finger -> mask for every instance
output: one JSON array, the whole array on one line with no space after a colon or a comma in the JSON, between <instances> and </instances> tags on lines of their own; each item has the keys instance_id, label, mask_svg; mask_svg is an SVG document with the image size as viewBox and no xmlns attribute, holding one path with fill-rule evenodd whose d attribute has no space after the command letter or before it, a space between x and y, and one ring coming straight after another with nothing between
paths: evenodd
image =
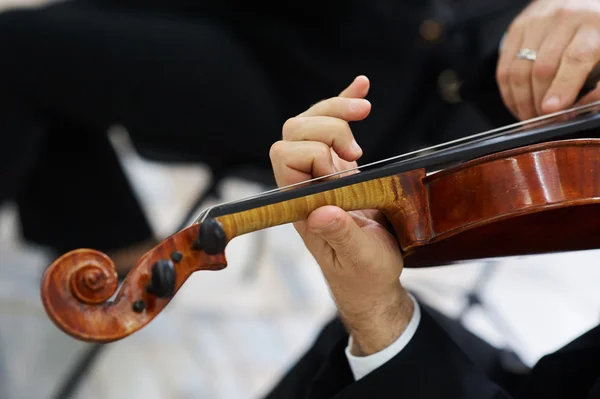
<instances>
[{"instance_id":1,"label":"finger","mask_svg":"<svg viewBox=\"0 0 600 399\"><path fill-rule=\"evenodd\" d=\"M521 60L514 57L510 67L511 79L511 90L515 104L519 119L524 120L533 118L539 114L535 106L534 83L534 70L535 62L528 60ZM542 45L548 33L548 25L553 20L546 18L541 18L537 18L531 19L524 30L523 39L518 51L521 49L530 49L539 53L539 49Z\"/></svg>"},{"instance_id":2,"label":"finger","mask_svg":"<svg viewBox=\"0 0 600 399\"><path fill-rule=\"evenodd\" d=\"M327 175L336 172L332 154L330 147L325 143L310 141L297 142L283 141L278 141L271 147L270 154L271 161L276 181L279 187L285 186L308 180L312 178Z\"/></svg>"},{"instance_id":3,"label":"finger","mask_svg":"<svg viewBox=\"0 0 600 399\"><path fill-rule=\"evenodd\" d=\"M328 116L342 119L348 121L358 121L367 117L371 109L371 104L368 100L359 98L332 97L334 98L327 99L315 104L307 110L297 116L299 117L322 116Z\"/></svg>"},{"instance_id":4,"label":"finger","mask_svg":"<svg viewBox=\"0 0 600 399\"><path fill-rule=\"evenodd\" d=\"M523 33L523 29L520 24L517 22L511 26L505 38L500 54L496 75L497 82L499 87L501 96L505 105L514 116L518 117L517 110L512 91L510 79L510 67L522 41Z\"/></svg>"},{"instance_id":5,"label":"finger","mask_svg":"<svg viewBox=\"0 0 600 399\"><path fill-rule=\"evenodd\" d=\"M370 87L370 82L366 76L362 75L356 77L352 83L340 93L338 97L334 97L320 102L314 105L304 112L297 116L312 116L316 115L337 117L346 120L360 120L367 116L370 109L370 103L364 99L368 92ZM352 99L356 99L356 101L337 100L341 98ZM364 115L360 112L367 112ZM355 115L357 111L359 115Z\"/></svg>"},{"instance_id":6,"label":"finger","mask_svg":"<svg viewBox=\"0 0 600 399\"><path fill-rule=\"evenodd\" d=\"M509 66L511 92L517 114L520 120L526 120L535 117L537 114L535 107L533 88L533 72L534 62L527 60L517 59L515 51ZM548 19L542 18L534 18L529 21L523 30L521 43L518 47L517 52L522 49L530 49L537 52L547 35Z\"/></svg>"},{"instance_id":7,"label":"finger","mask_svg":"<svg viewBox=\"0 0 600 399\"><path fill-rule=\"evenodd\" d=\"M516 59L511 63L510 70L510 83L515 109L520 120L525 120L530 119L536 116L536 112L534 100L533 87L533 62L529 60ZM538 33L525 34L526 35L520 48L536 50L541 43L543 39Z\"/></svg>"},{"instance_id":8,"label":"finger","mask_svg":"<svg viewBox=\"0 0 600 399\"><path fill-rule=\"evenodd\" d=\"M370 83L368 77L361 75L356 77L354 81L345 89L340 93L339 97L352 98L364 98L368 93L370 87Z\"/></svg>"},{"instance_id":9,"label":"finger","mask_svg":"<svg viewBox=\"0 0 600 399\"><path fill-rule=\"evenodd\" d=\"M588 25L582 25L577 31L564 53L557 73L543 101L542 110L546 113L556 112L566 108L573 104L578 94L585 82L589 74L600 60L600 33L595 27Z\"/></svg>"},{"instance_id":10,"label":"finger","mask_svg":"<svg viewBox=\"0 0 600 399\"><path fill-rule=\"evenodd\" d=\"M555 77L559 67L562 56L577 31L578 25L573 23L562 23L557 26L544 41L537 52L537 58L534 64L533 77L533 94L536 111L539 116L544 113L542 105L543 100Z\"/></svg>"},{"instance_id":11,"label":"finger","mask_svg":"<svg viewBox=\"0 0 600 399\"><path fill-rule=\"evenodd\" d=\"M324 206L317 209L310 214L306 222L306 226L309 231L324 240L334 250L336 258L342 265L359 267L359 265L364 264L363 260L372 261L369 249L370 238L367 234L354 220L349 214L340 208L332 206Z\"/></svg>"},{"instance_id":12,"label":"finger","mask_svg":"<svg viewBox=\"0 0 600 399\"><path fill-rule=\"evenodd\" d=\"M343 159L347 161L356 161L362 154L362 150L355 139L348 123L342 119L322 116L316 116L314 117L298 117L289 119L283 126L283 139L287 141L315 141L324 143L333 148L336 153Z\"/></svg>"}]
</instances>

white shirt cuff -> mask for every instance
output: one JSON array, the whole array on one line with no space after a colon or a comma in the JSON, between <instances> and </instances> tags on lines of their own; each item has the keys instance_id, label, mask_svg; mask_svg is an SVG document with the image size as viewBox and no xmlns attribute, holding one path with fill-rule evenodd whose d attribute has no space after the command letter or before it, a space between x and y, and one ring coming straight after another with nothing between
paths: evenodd
<instances>
[{"instance_id":1,"label":"white shirt cuff","mask_svg":"<svg viewBox=\"0 0 600 399\"><path fill-rule=\"evenodd\" d=\"M414 310L413 315L405 331L398 337L396 341L386 348L376 353L362 357L352 355L350 349L352 346L352 337L349 338L348 346L346 347L345 352L350 367L356 381L357 381L383 365L401 352L410 341L414 335L420 322L421 315L420 308L415 298L409 294L414 304Z\"/></svg>"}]
</instances>

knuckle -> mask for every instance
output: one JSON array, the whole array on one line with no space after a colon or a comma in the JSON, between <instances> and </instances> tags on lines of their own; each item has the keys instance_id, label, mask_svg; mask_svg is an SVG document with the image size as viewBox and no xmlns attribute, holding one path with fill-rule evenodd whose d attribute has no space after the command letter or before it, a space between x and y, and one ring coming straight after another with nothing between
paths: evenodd
<instances>
[{"instance_id":1,"label":"knuckle","mask_svg":"<svg viewBox=\"0 0 600 399\"><path fill-rule=\"evenodd\" d=\"M331 150L328 144L327 144L323 142L318 142L318 147L316 147L316 151L315 155L318 159L322 160L331 158Z\"/></svg>"},{"instance_id":2,"label":"knuckle","mask_svg":"<svg viewBox=\"0 0 600 399\"><path fill-rule=\"evenodd\" d=\"M553 17L560 20L570 18L573 14L575 12L574 9L566 5L562 5L555 8L552 14Z\"/></svg>"},{"instance_id":3,"label":"knuckle","mask_svg":"<svg viewBox=\"0 0 600 399\"><path fill-rule=\"evenodd\" d=\"M542 60L537 60L533 67L533 74L536 79L543 81L547 81L551 80L554 76L557 70L557 66L553 63L548 61Z\"/></svg>"},{"instance_id":4,"label":"knuckle","mask_svg":"<svg viewBox=\"0 0 600 399\"><path fill-rule=\"evenodd\" d=\"M331 130L335 131L334 138L335 142L341 140L341 141L348 142L352 140L353 136L349 123L344 120L335 117L334 122L334 128Z\"/></svg>"},{"instance_id":5,"label":"knuckle","mask_svg":"<svg viewBox=\"0 0 600 399\"><path fill-rule=\"evenodd\" d=\"M293 117L288 119L287 119L283 125L282 130L282 136L284 140L290 138L296 130L298 127L301 118L297 117Z\"/></svg>"},{"instance_id":6,"label":"knuckle","mask_svg":"<svg viewBox=\"0 0 600 399\"><path fill-rule=\"evenodd\" d=\"M327 144L320 142L316 142L312 148L309 155L305 155L305 162L311 164L311 173L314 177L321 176L334 172L333 159L332 152L330 148Z\"/></svg>"},{"instance_id":7,"label":"knuckle","mask_svg":"<svg viewBox=\"0 0 600 399\"><path fill-rule=\"evenodd\" d=\"M335 102L336 98L335 97L322 100L316 103L313 107L313 108L318 109L317 110L316 114L322 116L328 115L333 107L333 103Z\"/></svg>"},{"instance_id":8,"label":"knuckle","mask_svg":"<svg viewBox=\"0 0 600 399\"><path fill-rule=\"evenodd\" d=\"M270 148L269 154L271 161L276 161L281 158L283 153L285 150L285 145L286 145L284 141L278 141L274 143L273 143L271 147Z\"/></svg>"},{"instance_id":9,"label":"knuckle","mask_svg":"<svg viewBox=\"0 0 600 399\"><path fill-rule=\"evenodd\" d=\"M598 46L594 46L589 48L585 48L578 46L571 46L565 53L565 60L569 63L577 64L578 63L586 63L593 62L595 57L598 52Z\"/></svg>"}]
</instances>

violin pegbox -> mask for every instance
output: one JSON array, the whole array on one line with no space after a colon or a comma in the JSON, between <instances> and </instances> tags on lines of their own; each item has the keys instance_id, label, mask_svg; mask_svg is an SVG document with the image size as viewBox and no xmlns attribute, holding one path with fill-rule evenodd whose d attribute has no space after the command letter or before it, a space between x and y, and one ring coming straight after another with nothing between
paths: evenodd
<instances>
[{"instance_id":1,"label":"violin pegbox","mask_svg":"<svg viewBox=\"0 0 600 399\"><path fill-rule=\"evenodd\" d=\"M168 237L141 258L124 279L114 300L110 300L118 286L114 263L109 257L98 251L90 249L78 249L63 255L46 269L41 282L41 298L47 313L56 326L72 337L89 342L107 343L122 339L141 329L155 318L168 304L192 273L202 270L218 271L228 266L224 252L227 242L227 235L219 221L208 219L201 224L196 223Z\"/></svg>"}]
</instances>

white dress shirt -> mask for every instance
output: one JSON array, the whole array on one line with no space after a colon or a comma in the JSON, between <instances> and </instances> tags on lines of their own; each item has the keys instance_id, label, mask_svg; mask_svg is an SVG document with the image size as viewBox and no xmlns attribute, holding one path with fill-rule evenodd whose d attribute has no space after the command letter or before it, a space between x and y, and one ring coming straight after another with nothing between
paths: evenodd
<instances>
[{"instance_id":1,"label":"white dress shirt","mask_svg":"<svg viewBox=\"0 0 600 399\"><path fill-rule=\"evenodd\" d=\"M363 357L351 355L350 349L352 346L352 337L350 337L345 352L350 367L356 381L359 380L376 369L380 367L390 360L403 350L410 341L414 335L420 322L421 316L420 308L417 302L413 296L409 294L414 304L414 310L413 315L405 331L388 347L376 353Z\"/></svg>"}]
</instances>

